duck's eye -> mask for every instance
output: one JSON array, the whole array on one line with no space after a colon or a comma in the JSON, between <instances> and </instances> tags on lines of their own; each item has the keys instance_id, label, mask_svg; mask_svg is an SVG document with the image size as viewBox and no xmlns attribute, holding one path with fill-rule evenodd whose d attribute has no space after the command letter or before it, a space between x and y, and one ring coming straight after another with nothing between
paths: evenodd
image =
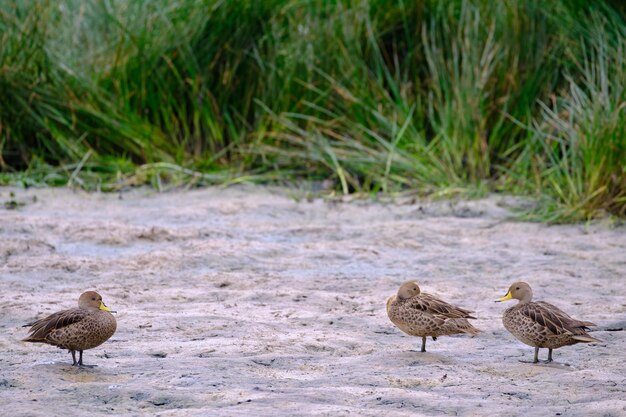
<instances>
[{"instance_id":1,"label":"duck's eye","mask_svg":"<svg viewBox=\"0 0 626 417\"><path fill-rule=\"evenodd\" d=\"M516 287L516 290L520 290L520 287Z\"/></svg>"},{"instance_id":2,"label":"duck's eye","mask_svg":"<svg viewBox=\"0 0 626 417\"><path fill-rule=\"evenodd\" d=\"M97 298L92 298L93 301L97 300L95 299Z\"/></svg>"}]
</instances>

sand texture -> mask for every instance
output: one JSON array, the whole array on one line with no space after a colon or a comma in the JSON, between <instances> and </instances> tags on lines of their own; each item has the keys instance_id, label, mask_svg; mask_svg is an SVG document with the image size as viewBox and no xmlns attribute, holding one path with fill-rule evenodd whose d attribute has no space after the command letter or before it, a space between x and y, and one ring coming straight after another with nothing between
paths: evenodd
<instances>
[{"instance_id":1,"label":"sand texture","mask_svg":"<svg viewBox=\"0 0 626 417\"><path fill-rule=\"evenodd\" d=\"M0 187L0 202L8 201L10 191L23 206L0 209L0 414L9 416L232 416L291 416L296 415L351 416L626 416L626 332L626 275L626 227L607 224L554 226L515 221L509 207L520 202L500 195L477 201L416 202L406 197L390 202L297 199L284 189L241 186L156 194L144 189L118 194L87 194L66 189L23 190ZM501 311L513 304L494 303L516 279L531 283L536 299L552 302L573 316L599 324L591 334L604 342L563 347L554 352L555 363L531 365L519 361L532 359L533 349L514 339L502 326ZM89 370L71 367L71 354L54 347L21 342L28 332L21 325L61 309L74 307L81 291L96 289L117 313L118 330L106 344L85 352L84 363L99 365ZM426 353L418 352L421 340L401 333L386 317L385 302L407 278L418 280L422 290L477 313L472 323L483 332L475 338L464 335L428 340Z\"/></svg>"}]
</instances>

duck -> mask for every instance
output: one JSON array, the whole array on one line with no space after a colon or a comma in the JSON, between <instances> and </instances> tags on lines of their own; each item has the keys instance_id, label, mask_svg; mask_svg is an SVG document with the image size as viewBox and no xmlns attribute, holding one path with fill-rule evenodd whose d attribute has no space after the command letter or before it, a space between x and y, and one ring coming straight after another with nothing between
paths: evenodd
<instances>
[{"instance_id":1,"label":"duck","mask_svg":"<svg viewBox=\"0 0 626 417\"><path fill-rule=\"evenodd\" d=\"M532 302L533 293L529 283L520 281L512 284L504 297L499 298L496 302L501 302L513 299L519 300L517 304L505 310L502 317L503 326L515 337L522 342L535 348L533 363L538 363L539 348L548 348L548 356L547 363L553 362L552 350L565 346L580 343L602 342L586 333L590 326L597 326L593 322L576 320L552 304L542 301Z\"/></svg>"},{"instance_id":2,"label":"duck","mask_svg":"<svg viewBox=\"0 0 626 417\"><path fill-rule=\"evenodd\" d=\"M391 296L387 301L386 307L388 316L391 322L406 334L422 338L421 352L426 352L426 343L427 337L431 337L434 342L439 336L465 333L475 336L481 332L469 323L468 319L476 319L472 316L473 312L450 304L426 293L422 293L417 282L413 281L407 281L400 286L396 295Z\"/></svg>"},{"instance_id":3,"label":"duck","mask_svg":"<svg viewBox=\"0 0 626 417\"><path fill-rule=\"evenodd\" d=\"M72 366L85 367L92 367L96 365L83 365L83 351L99 346L109 339L115 332L117 327L116 319L112 316L113 311L103 303L102 297L96 291L88 291L81 294L78 300L78 307L56 312L46 317L25 325L22 327L30 327L29 334L23 341L33 343L43 343L55 346L61 349L66 349L71 353L73 361ZM77 362L76 358L76 352L80 354Z\"/></svg>"}]
</instances>

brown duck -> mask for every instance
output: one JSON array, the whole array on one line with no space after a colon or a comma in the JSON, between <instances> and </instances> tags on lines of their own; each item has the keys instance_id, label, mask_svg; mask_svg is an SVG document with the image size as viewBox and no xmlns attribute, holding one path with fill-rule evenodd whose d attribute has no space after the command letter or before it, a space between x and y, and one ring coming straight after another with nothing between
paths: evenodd
<instances>
[{"instance_id":1,"label":"brown duck","mask_svg":"<svg viewBox=\"0 0 626 417\"><path fill-rule=\"evenodd\" d=\"M519 340L524 343L535 348L533 363L537 363L539 348L548 348L549 350L547 362L552 362L552 350L564 346L578 343L601 342L586 333L588 326L597 326L592 322L576 320L552 304L540 301L532 303L532 288L525 282L515 282L510 287L506 295L495 302L499 302L514 299L520 300L516 305L507 309L503 314L502 320L505 328Z\"/></svg>"},{"instance_id":2,"label":"brown duck","mask_svg":"<svg viewBox=\"0 0 626 417\"><path fill-rule=\"evenodd\" d=\"M476 336L480 331L471 325L467 319L476 319L471 315L472 311L466 310L447 303L431 295L421 292L417 282L407 281L400 286L397 294L389 298L387 302L387 313L390 320L401 330L407 334L414 336L422 337L421 352L425 352L426 339L429 335L434 341L439 336L466 333Z\"/></svg>"},{"instance_id":3,"label":"brown duck","mask_svg":"<svg viewBox=\"0 0 626 417\"><path fill-rule=\"evenodd\" d=\"M87 291L80 296L78 302L78 308L74 308L57 312L49 316L26 325L22 327L32 327L29 331L30 335L22 341L37 343L45 343L56 346L62 349L67 349L71 352L73 360L73 366L85 366L82 361L83 351L99 346L111 337L116 330L116 321L112 314L112 310L104 304L100 295L94 291ZM75 351L79 351L79 360L76 361Z\"/></svg>"}]
</instances>

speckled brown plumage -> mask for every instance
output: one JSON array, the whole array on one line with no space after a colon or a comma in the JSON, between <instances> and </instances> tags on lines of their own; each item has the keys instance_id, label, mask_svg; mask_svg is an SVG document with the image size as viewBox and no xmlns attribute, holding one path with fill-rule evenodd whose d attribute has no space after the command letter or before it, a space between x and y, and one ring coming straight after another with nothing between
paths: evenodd
<instances>
[{"instance_id":1,"label":"speckled brown plumage","mask_svg":"<svg viewBox=\"0 0 626 417\"><path fill-rule=\"evenodd\" d=\"M554 305L544 302L532 302L532 289L526 282L516 282L511 285L506 296L497 301L505 301L512 298L520 300L518 304L504 311L502 319L505 328L519 340L528 345L535 347L534 363L538 363L538 354L539 348L549 348L548 362L552 362L552 349L583 342L587 343L600 341L587 334L588 326L596 326L591 322L578 320L573 318Z\"/></svg>"},{"instance_id":2,"label":"speckled brown plumage","mask_svg":"<svg viewBox=\"0 0 626 417\"><path fill-rule=\"evenodd\" d=\"M447 303L429 294L421 293L419 285L411 280L402 284L397 294L389 298L387 302L387 313L390 320L401 330L409 335L422 337L422 346L421 351L425 352L426 337L431 336L435 341L438 336L466 333L476 336L480 331L469 323L467 319L475 319L471 315L472 311L466 310Z\"/></svg>"},{"instance_id":3,"label":"speckled brown plumage","mask_svg":"<svg viewBox=\"0 0 626 417\"><path fill-rule=\"evenodd\" d=\"M29 336L22 341L37 343L44 343L56 346L62 349L67 349L71 352L73 359L73 365L84 366L82 362L82 352L100 345L110 338L116 330L116 321L109 309L102 301L102 297L94 291L89 291L82 294L79 298L78 307L57 312L49 316L24 326L30 326ZM80 355L76 362L75 354L77 350Z\"/></svg>"}]
</instances>

